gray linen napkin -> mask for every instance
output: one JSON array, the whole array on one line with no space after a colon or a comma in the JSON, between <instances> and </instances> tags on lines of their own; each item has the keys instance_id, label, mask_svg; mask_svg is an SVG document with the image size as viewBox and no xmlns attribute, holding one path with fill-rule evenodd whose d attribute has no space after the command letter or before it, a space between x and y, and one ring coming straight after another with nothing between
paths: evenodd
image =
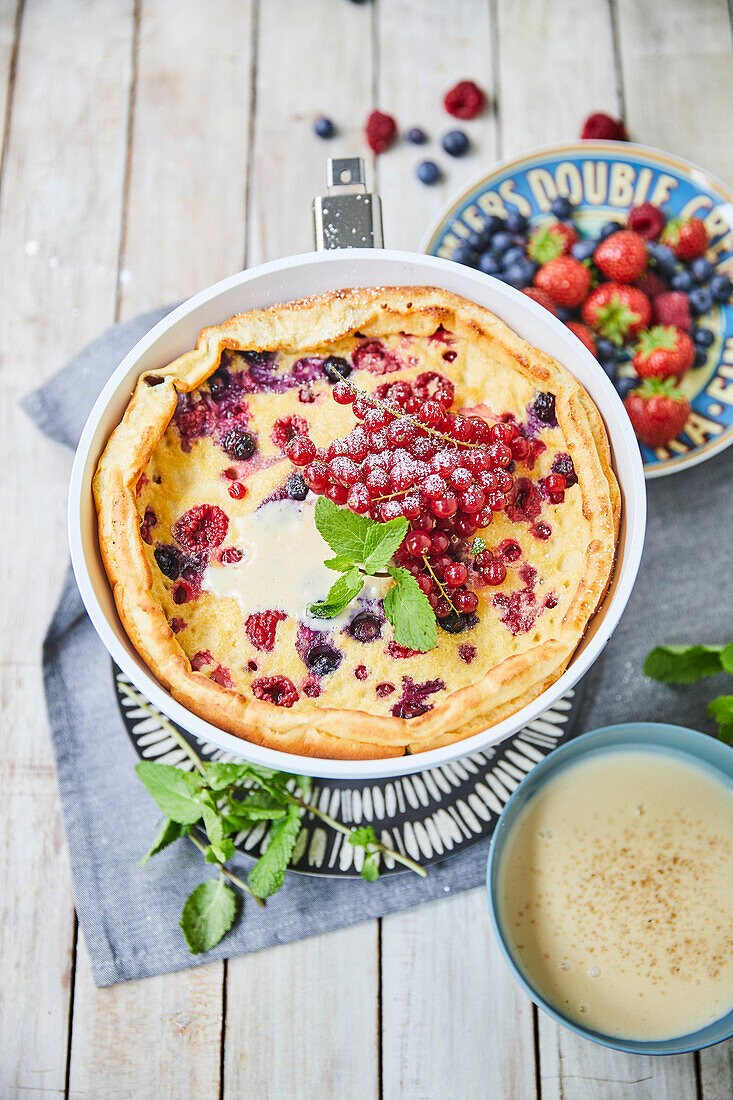
<instances>
[{"instance_id":1,"label":"gray linen napkin","mask_svg":"<svg viewBox=\"0 0 733 1100\"><path fill-rule=\"evenodd\" d=\"M250 902L236 926L217 947L203 956L191 957L177 925L184 898L208 874L197 851L183 842L170 847L142 870L135 865L154 834L159 813L133 773L137 758L124 730L111 682L108 656L87 617L70 574L44 644L43 662L52 740L69 849L76 906L90 956L94 980L99 986L179 969L332 930L476 886L484 881L488 841L482 841L430 869L427 880L406 873L372 883L291 875L264 911ZM733 449L711 462L649 485L649 533L641 572L628 609L604 655L585 679L587 689L579 729L636 719L668 721L713 731L704 709L719 687L713 680L679 690L647 681L640 672L645 653L658 642L728 641L733 633L727 590L726 561L733 531L732 493ZM23 400L24 409L46 434L69 447L75 446L93 401L119 360L168 310L159 310L110 329L49 382ZM238 855L232 865L242 873L252 861Z\"/></svg>"}]
</instances>

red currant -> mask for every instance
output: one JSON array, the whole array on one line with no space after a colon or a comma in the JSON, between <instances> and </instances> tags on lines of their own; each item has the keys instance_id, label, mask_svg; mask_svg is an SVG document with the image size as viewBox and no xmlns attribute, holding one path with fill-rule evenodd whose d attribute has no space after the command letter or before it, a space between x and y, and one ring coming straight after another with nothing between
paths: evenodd
<instances>
[{"instance_id":1,"label":"red currant","mask_svg":"<svg viewBox=\"0 0 733 1100\"><path fill-rule=\"evenodd\" d=\"M449 539L445 533L441 532L437 532L430 538L430 553L434 555L441 555L445 553L449 546Z\"/></svg>"},{"instance_id":2,"label":"red currant","mask_svg":"<svg viewBox=\"0 0 733 1100\"><path fill-rule=\"evenodd\" d=\"M338 484L329 484L325 491L325 496L336 504L339 505L344 505L346 502L348 494L348 490L344 485Z\"/></svg>"},{"instance_id":3,"label":"red currant","mask_svg":"<svg viewBox=\"0 0 733 1100\"><path fill-rule=\"evenodd\" d=\"M503 443L492 443L488 448L488 453L491 459L492 465L495 468L508 466L512 459L512 453L509 447Z\"/></svg>"},{"instance_id":4,"label":"red currant","mask_svg":"<svg viewBox=\"0 0 733 1100\"><path fill-rule=\"evenodd\" d=\"M448 600L444 597L440 597L435 607L435 613L438 618L445 618L451 613L452 609Z\"/></svg>"},{"instance_id":5,"label":"red currant","mask_svg":"<svg viewBox=\"0 0 733 1100\"><path fill-rule=\"evenodd\" d=\"M469 488L473 482L472 474L464 467L459 467L450 474L449 481L452 487L462 493Z\"/></svg>"},{"instance_id":6,"label":"red currant","mask_svg":"<svg viewBox=\"0 0 733 1100\"><path fill-rule=\"evenodd\" d=\"M486 502L492 511L501 511L506 505L506 498L504 494L498 491L496 492L487 494L486 498Z\"/></svg>"},{"instance_id":7,"label":"red currant","mask_svg":"<svg viewBox=\"0 0 733 1100\"><path fill-rule=\"evenodd\" d=\"M473 485L458 497L458 502L462 511L471 515L479 512L484 505L486 499L483 491L477 485Z\"/></svg>"},{"instance_id":8,"label":"red currant","mask_svg":"<svg viewBox=\"0 0 733 1100\"><path fill-rule=\"evenodd\" d=\"M474 592L466 591L456 593L454 599L454 603L457 610L463 613L469 613L475 611L478 604L478 598Z\"/></svg>"},{"instance_id":9,"label":"red currant","mask_svg":"<svg viewBox=\"0 0 733 1100\"><path fill-rule=\"evenodd\" d=\"M417 582L422 592L427 596L429 596L434 587L432 579L426 575L421 575L417 577Z\"/></svg>"},{"instance_id":10,"label":"red currant","mask_svg":"<svg viewBox=\"0 0 733 1100\"><path fill-rule=\"evenodd\" d=\"M493 585L499 585L506 579L506 568L504 564L495 558L483 570L483 575L488 584Z\"/></svg>"},{"instance_id":11,"label":"red currant","mask_svg":"<svg viewBox=\"0 0 733 1100\"><path fill-rule=\"evenodd\" d=\"M364 420L368 412L370 412L372 408L372 404L366 396L360 394L355 399L353 403L353 408L354 416L360 420Z\"/></svg>"},{"instance_id":12,"label":"red currant","mask_svg":"<svg viewBox=\"0 0 733 1100\"><path fill-rule=\"evenodd\" d=\"M477 516L462 514L456 517L454 524L456 535L462 538L467 538L471 536L477 528Z\"/></svg>"},{"instance_id":13,"label":"red currant","mask_svg":"<svg viewBox=\"0 0 733 1100\"><path fill-rule=\"evenodd\" d=\"M513 458L518 461L523 461L529 456L530 450L530 443L525 437L518 435L511 442L510 447Z\"/></svg>"},{"instance_id":14,"label":"red currant","mask_svg":"<svg viewBox=\"0 0 733 1100\"><path fill-rule=\"evenodd\" d=\"M544 485L549 494L563 492L566 488L566 479L562 474L550 473L544 478Z\"/></svg>"},{"instance_id":15,"label":"red currant","mask_svg":"<svg viewBox=\"0 0 733 1100\"><path fill-rule=\"evenodd\" d=\"M387 522L393 519L403 517L402 506L400 502L395 500L391 500L380 504L379 515L381 522Z\"/></svg>"},{"instance_id":16,"label":"red currant","mask_svg":"<svg viewBox=\"0 0 733 1100\"><path fill-rule=\"evenodd\" d=\"M435 428L439 427L443 422L445 414L443 407L440 403L432 400L427 400L417 411L417 416L420 421L427 426Z\"/></svg>"},{"instance_id":17,"label":"red currant","mask_svg":"<svg viewBox=\"0 0 733 1100\"><path fill-rule=\"evenodd\" d=\"M341 405L345 405L353 403L357 395L355 390L345 381L341 380L334 385L332 392L332 396L335 402Z\"/></svg>"},{"instance_id":18,"label":"red currant","mask_svg":"<svg viewBox=\"0 0 733 1100\"><path fill-rule=\"evenodd\" d=\"M247 491L244 485L239 482L234 482L228 489L229 495L234 499L241 499L246 495Z\"/></svg>"},{"instance_id":19,"label":"red currant","mask_svg":"<svg viewBox=\"0 0 733 1100\"><path fill-rule=\"evenodd\" d=\"M432 541L430 536L426 533L418 531L413 531L405 537L404 546L411 555L415 557L421 557L429 552L432 546Z\"/></svg>"},{"instance_id":20,"label":"red currant","mask_svg":"<svg viewBox=\"0 0 733 1100\"><path fill-rule=\"evenodd\" d=\"M316 457L317 451L315 444L306 436L299 435L294 437L286 443L285 451L288 457L296 466L306 466L314 461Z\"/></svg>"},{"instance_id":21,"label":"red currant","mask_svg":"<svg viewBox=\"0 0 733 1100\"><path fill-rule=\"evenodd\" d=\"M445 494L447 489L445 480L439 474L432 474L423 480L420 487L425 496L430 500L436 500Z\"/></svg>"},{"instance_id":22,"label":"red currant","mask_svg":"<svg viewBox=\"0 0 733 1100\"><path fill-rule=\"evenodd\" d=\"M329 482L328 470L324 463L319 461L314 461L305 468L304 474L304 478L309 487L316 493L320 493L325 489Z\"/></svg>"},{"instance_id":23,"label":"red currant","mask_svg":"<svg viewBox=\"0 0 733 1100\"><path fill-rule=\"evenodd\" d=\"M361 480L361 474L359 466L349 457L338 456L328 462L327 467L331 479L349 487L354 485Z\"/></svg>"},{"instance_id":24,"label":"red currant","mask_svg":"<svg viewBox=\"0 0 733 1100\"><path fill-rule=\"evenodd\" d=\"M444 579L446 583L453 587L458 587L466 583L468 572L465 565L459 562L455 562L446 567L444 571Z\"/></svg>"},{"instance_id":25,"label":"red currant","mask_svg":"<svg viewBox=\"0 0 733 1100\"><path fill-rule=\"evenodd\" d=\"M390 485L390 477L389 473L385 468L380 466L369 470L364 477L366 487L373 496L381 496L388 492Z\"/></svg>"},{"instance_id":26,"label":"red currant","mask_svg":"<svg viewBox=\"0 0 733 1100\"><path fill-rule=\"evenodd\" d=\"M505 494L511 489L514 483L513 477L505 470L500 470L496 472L497 484L499 491Z\"/></svg>"},{"instance_id":27,"label":"red currant","mask_svg":"<svg viewBox=\"0 0 733 1100\"><path fill-rule=\"evenodd\" d=\"M366 514L369 509L371 502L369 491L363 483L356 483L350 487L346 501L347 507L352 511L360 515Z\"/></svg>"},{"instance_id":28,"label":"red currant","mask_svg":"<svg viewBox=\"0 0 733 1100\"><path fill-rule=\"evenodd\" d=\"M403 447L413 442L416 436L416 428L410 421L403 417L392 421L387 428L387 438L391 446L399 447Z\"/></svg>"},{"instance_id":29,"label":"red currant","mask_svg":"<svg viewBox=\"0 0 733 1100\"><path fill-rule=\"evenodd\" d=\"M435 516L439 518L448 518L454 515L458 509L458 501L453 493L447 492L444 495L436 499L431 500L430 507Z\"/></svg>"},{"instance_id":30,"label":"red currant","mask_svg":"<svg viewBox=\"0 0 733 1100\"><path fill-rule=\"evenodd\" d=\"M460 415L455 417L452 427L451 436L460 442L468 443L472 440L474 433L474 427L471 419Z\"/></svg>"}]
</instances>

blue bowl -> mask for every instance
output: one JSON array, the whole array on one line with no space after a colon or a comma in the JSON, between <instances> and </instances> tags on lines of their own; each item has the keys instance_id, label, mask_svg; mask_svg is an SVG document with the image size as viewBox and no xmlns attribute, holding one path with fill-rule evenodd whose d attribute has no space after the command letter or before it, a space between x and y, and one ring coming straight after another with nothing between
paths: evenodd
<instances>
[{"instance_id":1,"label":"blue bowl","mask_svg":"<svg viewBox=\"0 0 733 1100\"><path fill-rule=\"evenodd\" d=\"M641 1041L611 1037L581 1026L562 1015L533 988L514 960L502 927L497 905L499 869L504 848L512 827L522 809L547 781L570 765L588 757L619 749L653 750L665 755L695 764L713 773L718 780L733 788L733 750L712 737L687 728L666 724L641 722L610 726L582 735L554 751L521 782L507 803L493 836L488 859L487 887L493 927L504 955L516 978L529 996L552 1019L585 1038L611 1049L640 1054L661 1055L677 1054L701 1049L733 1037L733 1010L710 1025L693 1033L665 1040Z\"/></svg>"}]
</instances>

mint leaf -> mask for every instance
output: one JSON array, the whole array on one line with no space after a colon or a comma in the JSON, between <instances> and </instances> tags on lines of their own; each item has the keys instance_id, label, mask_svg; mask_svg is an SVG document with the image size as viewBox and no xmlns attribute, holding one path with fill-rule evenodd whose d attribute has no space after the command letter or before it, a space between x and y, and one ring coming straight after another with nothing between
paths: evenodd
<instances>
[{"instance_id":1,"label":"mint leaf","mask_svg":"<svg viewBox=\"0 0 733 1100\"><path fill-rule=\"evenodd\" d=\"M724 647L720 655L720 658L722 669L733 676L733 642Z\"/></svg>"},{"instance_id":2,"label":"mint leaf","mask_svg":"<svg viewBox=\"0 0 733 1100\"><path fill-rule=\"evenodd\" d=\"M301 792L301 795L305 795L309 792L312 785L312 778L308 776L302 776L296 775L295 777L297 789Z\"/></svg>"},{"instance_id":3,"label":"mint leaf","mask_svg":"<svg viewBox=\"0 0 733 1100\"><path fill-rule=\"evenodd\" d=\"M379 857L377 853L372 853L366 857L360 873L363 878L368 881L374 881L378 879L380 874L379 869Z\"/></svg>"},{"instance_id":4,"label":"mint leaf","mask_svg":"<svg viewBox=\"0 0 733 1100\"><path fill-rule=\"evenodd\" d=\"M471 548L471 553L476 554L480 553L486 550L487 545L484 539L480 536L476 536L473 540Z\"/></svg>"},{"instance_id":5,"label":"mint leaf","mask_svg":"<svg viewBox=\"0 0 733 1100\"><path fill-rule=\"evenodd\" d=\"M648 654L642 670L649 677L665 683L692 683L703 677L717 673L722 669L721 656L724 646L691 645L691 646L670 645L657 647Z\"/></svg>"},{"instance_id":6,"label":"mint leaf","mask_svg":"<svg viewBox=\"0 0 733 1100\"><path fill-rule=\"evenodd\" d=\"M215 849L213 845L206 846L205 857L207 863L223 863L234 855L236 849L233 841L226 837Z\"/></svg>"},{"instance_id":7,"label":"mint leaf","mask_svg":"<svg viewBox=\"0 0 733 1100\"><path fill-rule=\"evenodd\" d=\"M216 807L205 802L203 806L203 815L206 832L212 850L219 860L223 862L234 853L228 850L228 846L224 845L224 829L222 819Z\"/></svg>"},{"instance_id":8,"label":"mint leaf","mask_svg":"<svg viewBox=\"0 0 733 1100\"><path fill-rule=\"evenodd\" d=\"M733 695L727 695L725 696L720 696L710 702L708 706L708 712L719 724L718 736L722 740L729 742L733 739Z\"/></svg>"},{"instance_id":9,"label":"mint leaf","mask_svg":"<svg viewBox=\"0 0 733 1100\"><path fill-rule=\"evenodd\" d=\"M395 641L400 645L419 651L426 652L437 646L437 625L434 613L427 598L412 575L403 567L392 567L387 570L396 582L384 596L383 604L386 617L395 626Z\"/></svg>"},{"instance_id":10,"label":"mint leaf","mask_svg":"<svg viewBox=\"0 0 733 1100\"><path fill-rule=\"evenodd\" d=\"M353 568L340 576L331 587L325 601L313 604L308 609L309 613L316 617L331 618L339 614L355 597L361 590L365 580L356 568ZM322 497L318 500L327 499Z\"/></svg>"},{"instance_id":11,"label":"mint leaf","mask_svg":"<svg viewBox=\"0 0 733 1100\"><path fill-rule=\"evenodd\" d=\"M315 506L315 524L317 529L336 555L345 556L358 563L365 560L365 545L368 532L377 523L367 517L358 515L344 508L340 508L324 496L319 496Z\"/></svg>"},{"instance_id":12,"label":"mint leaf","mask_svg":"<svg viewBox=\"0 0 733 1100\"><path fill-rule=\"evenodd\" d=\"M236 896L221 877L203 883L194 890L185 903L179 923L192 954L205 952L217 944L233 925L236 909Z\"/></svg>"},{"instance_id":13,"label":"mint leaf","mask_svg":"<svg viewBox=\"0 0 733 1100\"><path fill-rule=\"evenodd\" d=\"M329 569L340 572L345 572L354 567L354 562L349 558L345 556L338 556L324 561L324 565Z\"/></svg>"},{"instance_id":14,"label":"mint leaf","mask_svg":"<svg viewBox=\"0 0 733 1100\"><path fill-rule=\"evenodd\" d=\"M370 843L377 843L377 839L372 826L363 826L352 829L348 837L348 843L356 847L365 846Z\"/></svg>"},{"instance_id":15,"label":"mint leaf","mask_svg":"<svg viewBox=\"0 0 733 1100\"><path fill-rule=\"evenodd\" d=\"M404 518L397 518L384 523L372 521L373 525L365 540L365 556L363 562L366 573L372 574L385 568L404 539L409 529L408 521Z\"/></svg>"},{"instance_id":16,"label":"mint leaf","mask_svg":"<svg viewBox=\"0 0 733 1100\"><path fill-rule=\"evenodd\" d=\"M142 866L148 862L150 858L180 838L188 834L190 827L189 825L183 825L170 819L166 818L154 842L147 854L139 861L138 866Z\"/></svg>"},{"instance_id":17,"label":"mint leaf","mask_svg":"<svg viewBox=\"0 0 733 1100\"><path fill-rule=\"evenodd\" d=\"M251 773L250 765L243 764L218 762L204 763L204 782L212 791L220 791L249 777Z\"/></svg>"},{"instance_id":18,"label":"mint leaf","mask_svg":"<svg viewBox=\"0 0 733 1100\"><path fill-rule=\"evenodd\" d=\"M200 799L201 781L197 775L183 771L175 766L143 761L136 766L136 772L141 781L165 815L176 823L193 825L202 817L203 809Z\"/></svg>"},{"instance_id":19,"label":"mint leaf","mask_svg":"<svg viewBox=\"0 0 733 1100\"><path fill-rule=\"evenodd\" d=\"M283 817L287 814L284 806L265 790L253 790L244 799L228 798L227 822L231 827L238 830L246 827L256 820L275 820Z\"/></svg>"},{"instance_id":20,"label":"mint leaf","mask_svg":"<svg viewBox=\"0 0 733 1100\"><path fill-rule=\"evenodd\" d=\"M247 881L250 887L259 898L266 898L277 892L282 885L300 829L300 811L296 806L289 806L286 817L271 826L268 847L249 873Z\"/></svg>"}]
</instances>

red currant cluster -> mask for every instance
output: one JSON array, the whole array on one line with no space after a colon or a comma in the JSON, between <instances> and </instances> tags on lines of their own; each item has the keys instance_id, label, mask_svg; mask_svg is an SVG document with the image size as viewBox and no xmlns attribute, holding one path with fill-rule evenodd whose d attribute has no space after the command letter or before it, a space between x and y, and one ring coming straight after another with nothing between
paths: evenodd
<instances>
[{"instance_id":1,"label":"red currant cluster","mask_svg":"<svg viewBox=\"0 0 733 1100\"><path fill-rule=\"evenodd\" d=\"M287 455L296 466L304 467L303 477L310 489L355 512L383 522L402 516L410 521L411 530L396 553L394 561L412 571L443 627L455 633L465 628L478 603L476 593L467 588L467 581L477 586L501 584L507 575L505 565L488 550L471 557L469 541L476 531L490 525L494 512L504 509L515 480L507 468L513 461L527 459L531 445L513 422L490 423L479 417L451 413L455 390L450 380L435 372L424 372L412 383L402 380L380 385L371 395L358 390L345 378L334 384L333 399L341 405L351 404L358 425L344 437L320 451L306 434L296 435L285 447Z\"/></svg>"}]
</instances>

